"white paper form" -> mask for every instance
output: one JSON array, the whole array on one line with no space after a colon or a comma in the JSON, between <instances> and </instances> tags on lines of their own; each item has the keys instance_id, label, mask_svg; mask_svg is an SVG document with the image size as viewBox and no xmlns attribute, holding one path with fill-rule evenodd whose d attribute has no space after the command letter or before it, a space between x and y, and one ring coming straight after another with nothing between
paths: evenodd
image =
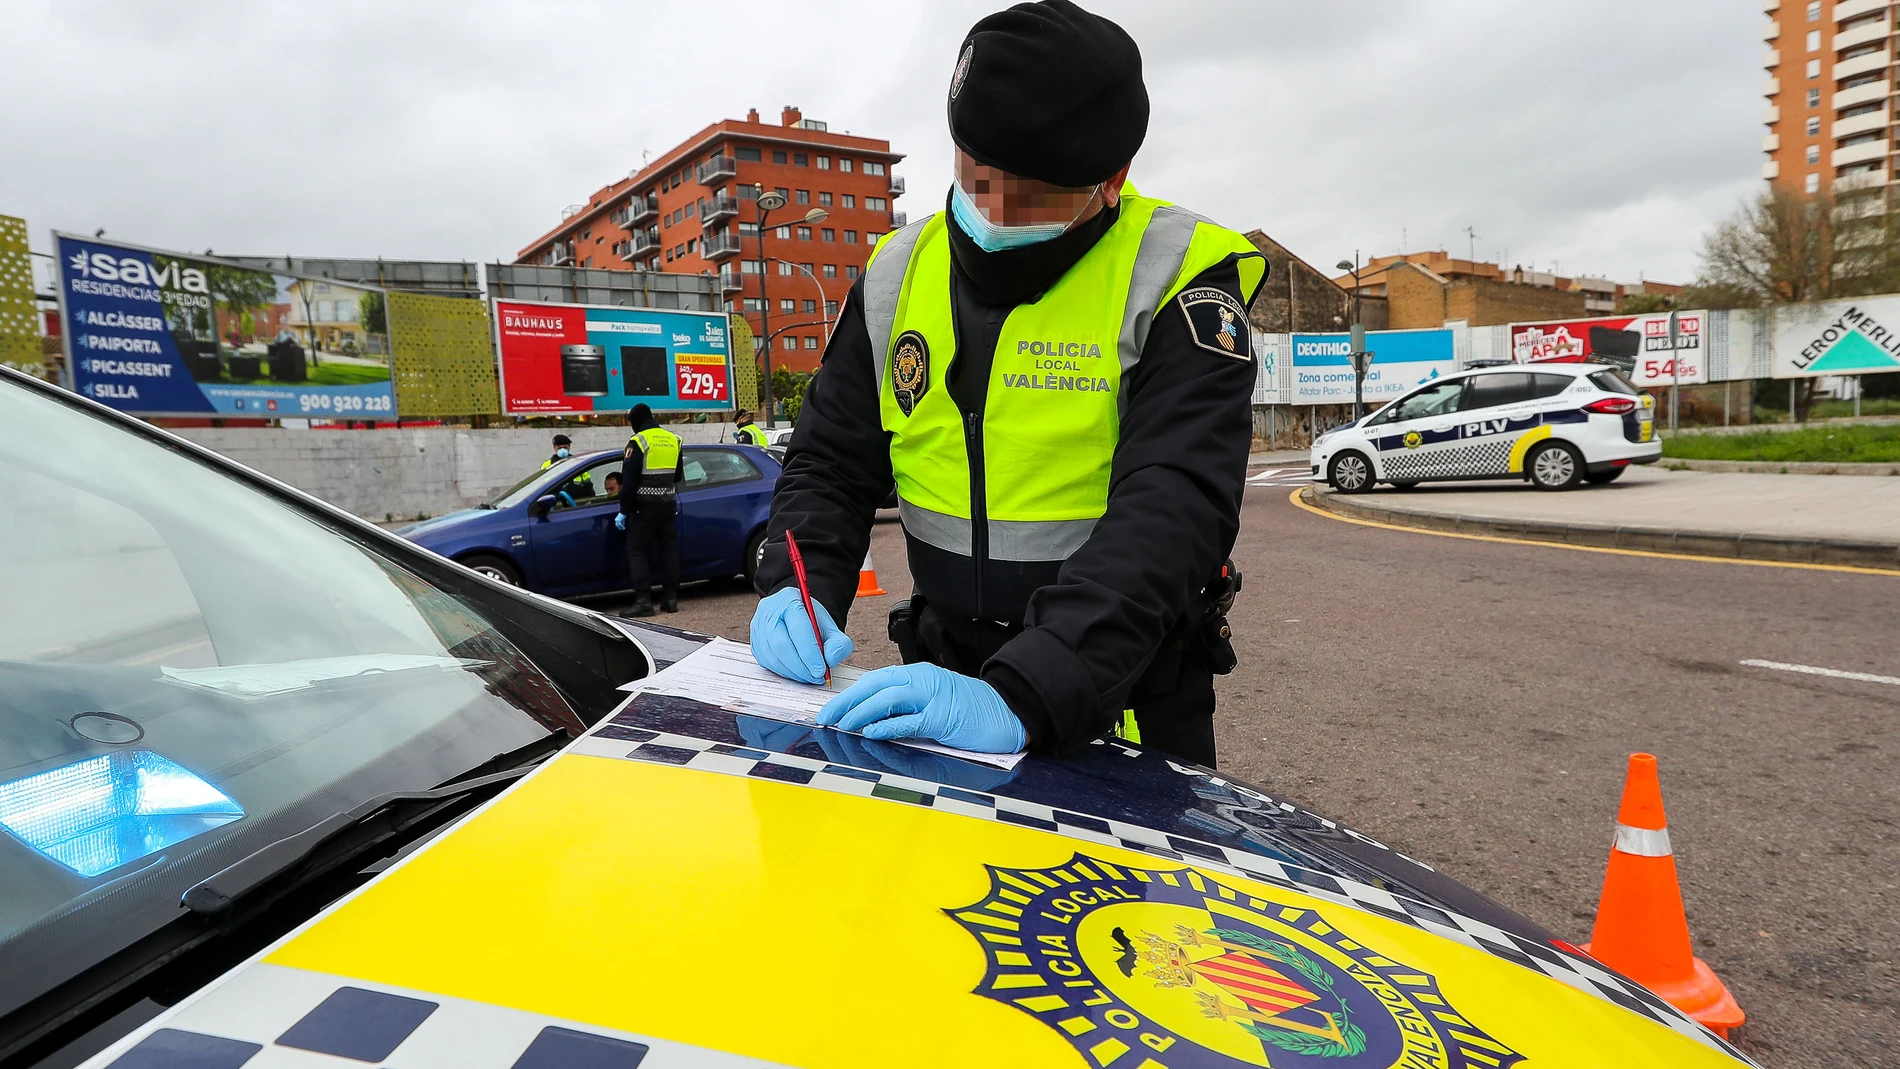
<instances>
[{"instance_id":1,"label":"white paper form","mask_svg":"<svg viewBox=\"0 0 1900 1069\"><path fill-rule=\"evenodd\" d=\"M785 679L758 665L747 646L717 637L693 653L652 676L625 684L619 689L689 698L734 711L802 725L816 725L816 713L829 701L863 675L865 670L844 664L833 669L830 686L799 683ZM1023 753L1001 754L964 750L921 739L887 740L923 750L1011 770L1021 761Z\"/></svg>"}]
</instances>

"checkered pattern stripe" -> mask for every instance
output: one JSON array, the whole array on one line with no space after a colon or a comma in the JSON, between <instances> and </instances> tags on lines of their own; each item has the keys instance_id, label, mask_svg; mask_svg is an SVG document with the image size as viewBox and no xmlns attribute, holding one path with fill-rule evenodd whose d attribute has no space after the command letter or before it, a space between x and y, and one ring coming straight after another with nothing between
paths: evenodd
<instances>
[{"instance_id":1,"label":"checkered pattern stripe","mask_svg":"<svg viewBox=\"0 0 1900 1069\"><path fill-rule=\"evenodd\" d=\"M1403 449L1385 453L1381 457L1383 476L1392 479L1421 479L1465 476L1507 474L1509 469L1509 458L1516 436L1507 438L1501 437L1470 444L1448 448Z\"/></svg>"},{"instance_id":2,"label":"checkered pattern stripe","mask_svg":"<svg viewBox=\"0 0 1900 1069\"><path fill-rule=\"evenodd\" d=\"M315 1069L348 1065L436 1066L469 1069L759 1069L776 1064L653 1037L619 1032L495 1005L254 961L231 973L86 1063L87 1069Z\"/></svg>"},{"instance_id":3,"label":"checkered pattern stripe","mask_svg":"<svg viewBox=\"0 0 1900 1069\"><path fill-rule=\"evenodd\" d=\"M1753 1065L1739 1051L1652 993L1583 957L1382 889L1284 863L1268 857L1118 821L1055 809L1037 803L789 754L761 750L608 722L572 747L571 753L651 762L735 776L773 780L842 793L928 807L972 817L1033 828L1248 878L1407 924L1517 964L1622 1007Z\"/></svg>"}]
</instances>

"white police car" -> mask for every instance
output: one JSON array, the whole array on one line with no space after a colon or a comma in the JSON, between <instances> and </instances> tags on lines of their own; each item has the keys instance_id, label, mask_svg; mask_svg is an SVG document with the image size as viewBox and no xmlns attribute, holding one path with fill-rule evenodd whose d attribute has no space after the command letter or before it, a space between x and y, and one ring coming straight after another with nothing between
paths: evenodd
<instances>
[{"instance_id":1,"label":"white police car","mask_svg":"<svg viewBox=\"0 0 1900 1069\"><path fill-rule=\"evenodd\" d=\"M1475 369L1436 380L1390 403L1361 420L1326 432L1315 441L1310 454L1312 477L1346 493L1361 493L1382 482L1405 490L1423 481L1519 477L1544 490L1568 490L1582 482L1605 483L1615 480L1631 464L1654 463L1662 453L1654 428L1654 399L1640 392L1618 369L1598 364L1544 363Z\"/></svg>"}]
</instances>

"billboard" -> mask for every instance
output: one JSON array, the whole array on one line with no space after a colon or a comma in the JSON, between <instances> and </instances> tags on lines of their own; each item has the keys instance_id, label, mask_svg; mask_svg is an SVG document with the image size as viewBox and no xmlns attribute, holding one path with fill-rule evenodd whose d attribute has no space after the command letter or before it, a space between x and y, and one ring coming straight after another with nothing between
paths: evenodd
<instances>
[{"instance_id":1,"label":"billboard","mask_svg":"<svg viewBox=\"0 0 1900 1069\"><path fill-rule=\"evenodd\" d=\"M1447 328L1372 332L1367 335L1367 347L1374 355L1363 385L1363 399L1368 402L1381 402L1399 397L1417 386L1457 370L1453 332ZM1293 404L1350 404L1354 398L1354 375L1350 359L1352 348L1348 333L1292 334Z\"/></svg>"},{"instance_id":2,"label":"billboard","mask_svg":"<svg viewBox=\"0 0 1900 1069\"><path fill-rule=\"evenodd\" d=\"M60 303L73 389L117 409L143 415L394 419L396 412L390 366L385 295L382 290L249 268L221 261L55 233Z\"/></svg>"},{"instance_id":3,"label":"billboard","mask_svg":"<svg viewBox=\"0 0 1900 1069\"><path fill-rule=\"evenodd\" d=\"M1706 350L1703 342L1706 313L1695 311L1678 313L1678 335L1674 354L1670 350L1667 313L1534 323L1511 324L1511 360L1522 363L1547 361L1608 363L1625 369L1638 387L1669 386L1673 380L1672 354L1679 369L1682 385L1707 382Z\"/></svg>"},{"instance_id":4,"label":"billboard","mask_svg":"<svg viewBox=\"0 0 1900 1069\"><path fill-rule=\"evenodd\" d=\"M1774 377L1785 378L1900 371L1900 307L1900 297L1886 296L1781 307L1776 310Z\"/></svg>"},{"instance_id":5,"label":"billboard","mask_svg":"<svg viewBox=\"0 0 1900 1069\"><path fill-rule=\"evenodd\" d=\"M500 357L502 404L505 414L520 415L622 411L644 402L656 411L722 410L732 408L732 378L729 345L730 327L726 313L496 300L494 318L497 351Z\"/></svg>"}]
</instances>

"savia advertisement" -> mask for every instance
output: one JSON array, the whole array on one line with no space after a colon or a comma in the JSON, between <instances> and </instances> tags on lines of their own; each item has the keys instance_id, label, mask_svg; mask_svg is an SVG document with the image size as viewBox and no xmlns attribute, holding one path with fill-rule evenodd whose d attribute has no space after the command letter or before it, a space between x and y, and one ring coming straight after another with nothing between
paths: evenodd
<instances>
[{"instance_id":1,"label":"savia advertisement","mask_svg":"<svg viewBox=\"0 0 1900 1069\"><path fill-rule=\"evenodd\" d=\"M1667 314L1614 317L1510 325L1512 359L1521 363L1550 361L1605 363L1625 369L1637 386L1652 387L1706 382L1704 334L1705 312L1678 312L1676 348L1671 353Z\"/></svg>"},{"instance_id":2,"label":"savia advertisement","mask_svg":"<svg viewBox=\"0 0 1900 1069\"><path fill-rule=\"evenodd\" d=\"M1447 329L1377 331L1367 335L1367 347L1374 355L1363 385L1363 399L1369 403L1394 399L1423 384L1457 370L1453 334ZM1352 347L1348 333L1292 334L1293 404L1350 404L1354 399L1354 374L1350 358Z\"/></svg>"},{"instance_id":3,"label":"savia advertisement","mask_svg":"<svg viewBox=\"0 0 1900 1069\"><path fill-rule=\"evenodd\" d=\"M498 300L494 317L504 413L517 415L622 411L643 402L656 411L726 409L732 406L728 315L715 313Z\"/></svg>"},{"instance_id":4,"label":"savia advertisement","mask_svg":"<svg viewBox=\"0 0 1900 1069\"><path fill-rule=\"evenodd\" d=\"M1802 306L1785 306L1776 310L1775 378L1785 378L1900 371L1900 318L1900 297L1885 296Z\"/></svg>"},{"instance_id":5,"label":"savia advertisement","mask_svg":"<svg viewBox=\"0 0 1900 1069\"><path fill-rule=\"evenodd\" d=\"M386 302L383 290L251 269L214 260L55 233L60 298L73 389L115 408L143 415L393 419L396 411L390 368Z\"/></svg>"}]
</instances>

